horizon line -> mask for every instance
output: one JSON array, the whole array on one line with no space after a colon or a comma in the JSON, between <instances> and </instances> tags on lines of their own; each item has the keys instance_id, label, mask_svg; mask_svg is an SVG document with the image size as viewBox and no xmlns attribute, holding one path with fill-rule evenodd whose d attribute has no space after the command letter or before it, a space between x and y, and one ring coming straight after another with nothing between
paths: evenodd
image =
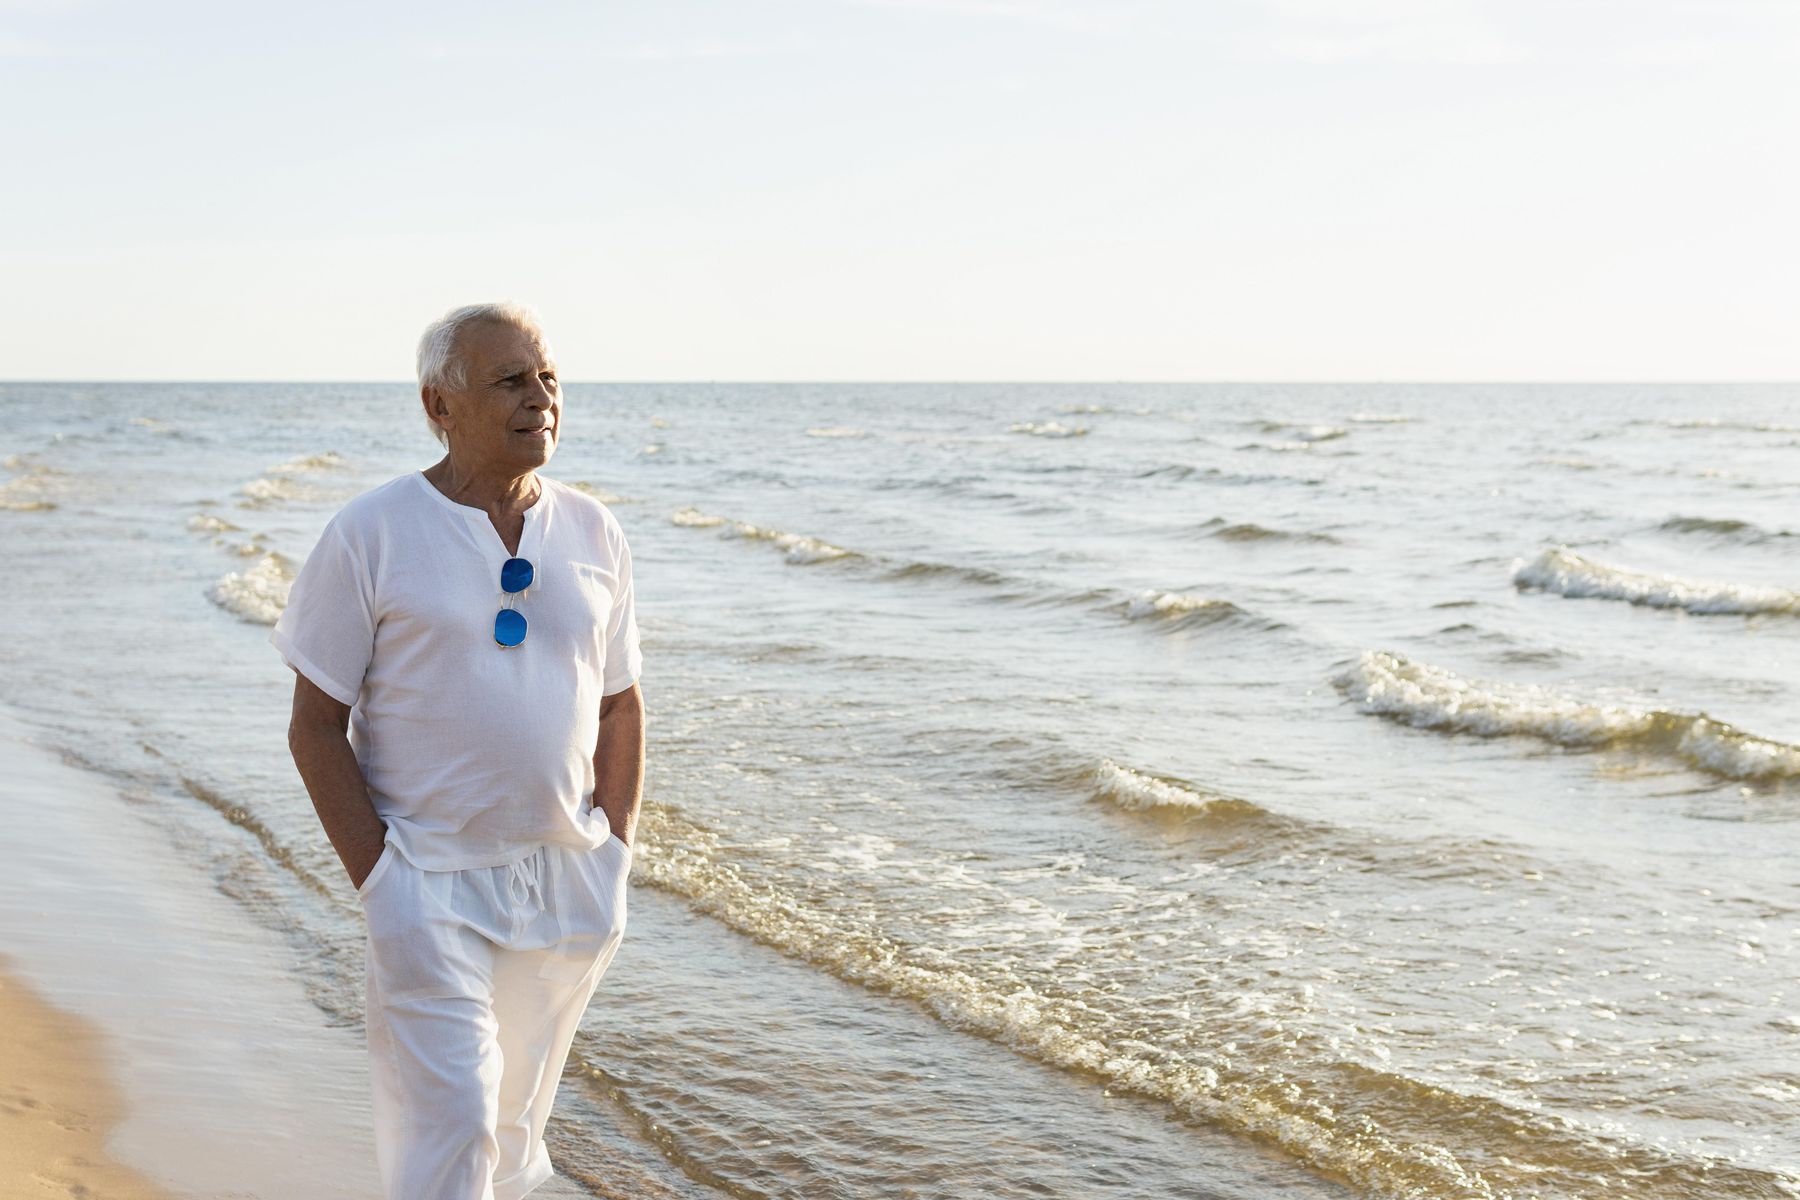
<instances>
[{"instance_id":1,"label":"horizon line","mask_svg":"<svg viewBox=\"0 0 1800 1200\"><path fill-rule=\"evenodd\" d=\"M1800 379L1734 377L1682 378L1567 377L1501 378L1319 377L1303 378L1125 378L1035 379L1012 377L986 378L671 378L562 380L565 386L770 384L789 385L889 385L1000 384L1050 386L1137 385L1223 386L1228 385L1493 385L1596 385L1675 386L1709 384L1800 385ZM0 385L23 384L348 384L371 386L417 387L417 380L326 378L0 378Z\"/></svg>"}]
</instances>

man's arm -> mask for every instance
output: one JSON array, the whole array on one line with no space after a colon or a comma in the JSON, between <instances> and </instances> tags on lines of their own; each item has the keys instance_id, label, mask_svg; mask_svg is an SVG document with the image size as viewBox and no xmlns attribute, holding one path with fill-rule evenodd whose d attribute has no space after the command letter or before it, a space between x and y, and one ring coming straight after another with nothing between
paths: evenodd
<instances>
[{"instance_id":1,"label":"man's arm","mask_svg":"<svg viewBox=\"0 0 1800 1200\"><path fill-rule=\"evenodd\" d=\"M347 734L351 709L320 689L297 670L288 737L289 748L323 827L356 887L360 888L382 853L386 827L376 812Z\"/></svg>"},{"instance_id":2,"label":"man's arm","mask_svg":"<svg viewBox=\"0 0 1800 1200\"><path fill-rule=\"evenodd\" d=\"M640 804L645 754L644 711L639 686L635 683L628 689L602 698L598 741L594 757L595 781L595 805L606 813L612 832L631 847Z\"/></svg>"}]
</instances>

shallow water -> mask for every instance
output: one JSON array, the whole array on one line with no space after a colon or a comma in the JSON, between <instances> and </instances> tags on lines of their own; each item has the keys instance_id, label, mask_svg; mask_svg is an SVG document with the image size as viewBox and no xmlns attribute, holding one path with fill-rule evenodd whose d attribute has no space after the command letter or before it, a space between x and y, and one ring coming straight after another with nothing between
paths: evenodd
<instances>
[{"instance_id":1,"label":"shallow water","mask_svg":"<svg viewBox=\"0 0 1800 1200\"><path fill-rule=\"evenodd\" d=\"M552 477L587 485L613 507L633 544L651 745L631 928L588 1016L552 1153L567 1170L645 1179L644 1194L837 1197L1369 1195L1373 1196L1800 1196L1800 996L1795 954L1800 918L1800 690L1794 687L1800 416L1793 387L1472 386L572 385ZM354 899L285 752L291 675L263 639L320 527L345 498L438 456L403 385L1 385L0 543L12 568L0 686L41 735L189 832L199 860L268 927L304 949L312 998L338 1019L359 1020L361 927Z\"/></svg>"}]
</instances>

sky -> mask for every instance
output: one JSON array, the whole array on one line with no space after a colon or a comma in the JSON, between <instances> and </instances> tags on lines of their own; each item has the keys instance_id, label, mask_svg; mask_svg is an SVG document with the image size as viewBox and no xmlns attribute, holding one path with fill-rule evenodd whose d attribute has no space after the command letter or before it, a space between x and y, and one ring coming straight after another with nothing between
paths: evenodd
<instances>
[{"instance_id":1,"label":"sky","mask_svg":"<svg viewBox=\"0 0 1800 1200\"><path fill-rule=\"evenodd\" d=\"M0 0L0 379L410 380L421 329L453 305L509 297L536 307L568 380L1800 380L1800 4L1789 0L597 0L554 4Z\"/></svg>"}]
</instances>

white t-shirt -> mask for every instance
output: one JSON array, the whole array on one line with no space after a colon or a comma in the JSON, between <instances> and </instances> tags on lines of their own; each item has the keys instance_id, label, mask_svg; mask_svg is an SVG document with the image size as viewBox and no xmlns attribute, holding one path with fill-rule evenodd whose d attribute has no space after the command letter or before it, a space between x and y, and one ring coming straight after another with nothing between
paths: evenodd
<instances>
[{"instance_id":1,"label":"white t-shirt","mask_svg":"<svg viewBox=\"0 0 1800 1200\"><path fill-rule=\"evenodd\" d=\"M641 671L629 549L618 521L604 503L540 474L541 495L526 512L518 555L534 565L534 583L512 599L528 625L523 643L504 649L493 640L494 617L502 606L501 565L511 556L485 511L453 502L417 470L356 496L331 518L293 583L289 600L269 638L289 665L352 710L349 736L376 810L409 863L433 871L510 863L549 842L592 851L611 834L606 814L592 805L601 697L629 689Z\"/></svg>"}]
</instances>

